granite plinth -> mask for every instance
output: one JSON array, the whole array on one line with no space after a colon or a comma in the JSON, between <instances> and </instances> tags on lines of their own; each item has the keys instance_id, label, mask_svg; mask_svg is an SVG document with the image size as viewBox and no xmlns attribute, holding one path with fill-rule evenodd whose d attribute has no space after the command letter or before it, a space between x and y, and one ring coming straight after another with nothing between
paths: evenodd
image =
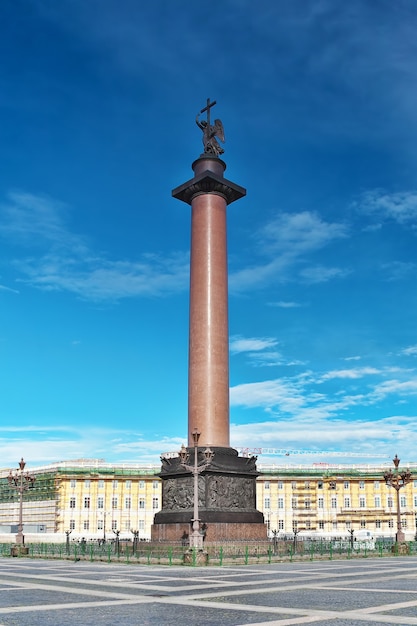
<instances>
[{"instance_id":1,"label":"granite plinth","mask_svg":"<svg viewBox=\"0 0 417 626\"><path fill-rule=\"evenodd\" d=\"M240 522L228 523L220 523L216 522L206 524L204 544L218 543L236 541L266 541L267 537L267 529L265 523L244 523ZM151 529L152 536L151 537L152 542L177 543L183 539L188 546L188 537L191 530L190 524L178 523L164 523L162 524L154 524Z\"/></svg>"}]
</instances>

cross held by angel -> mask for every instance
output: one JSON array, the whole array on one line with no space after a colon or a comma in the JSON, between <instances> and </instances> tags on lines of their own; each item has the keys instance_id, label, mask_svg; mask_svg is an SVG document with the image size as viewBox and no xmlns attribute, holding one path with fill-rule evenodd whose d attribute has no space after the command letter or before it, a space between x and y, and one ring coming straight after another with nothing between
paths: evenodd
<instances>
[{"instance_id":1,"label":"cross held by angel","mask_svg":"<svg viewBox=\"0 0 417 626\"><path fill-rule=\"evenodd\" d=\"M210 108L216 104L216 100L210 103L210 99L207 99L207 106L202 109L196 116L196 123L203 132L203 136L202 139L204 147L204 154L208 154L218 156L224 153L224 150L219 143L217 139L225 143L225 138L223 125L220 119L215 119L213 124L210 123ZM199 117L203 112L207 112L207 120L200 120Z\"/></svg>"}]
</instances>

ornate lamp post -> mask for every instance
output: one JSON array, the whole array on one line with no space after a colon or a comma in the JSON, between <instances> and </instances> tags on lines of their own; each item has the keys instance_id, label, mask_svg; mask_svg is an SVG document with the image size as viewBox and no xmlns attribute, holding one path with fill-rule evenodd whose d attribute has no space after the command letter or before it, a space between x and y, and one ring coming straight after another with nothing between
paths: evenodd
<instances>
[{"instance_id":1,"label":"ornate lamp post","mask_svg":"<svg viewBox=\"0 0 417 626\"><path fill-rule=\"evenodd\" d=\"M202 548L203 544L203 536L200 531L200 523L198 505L198 475L202 472L209 466L214 455L214 453L211 449L207 447L204 452L204 459L199 465L198 460L198 443L201 433L195 428L192 433L194 444L194 465L188 465L189 455L184 445L182 445L179 455L181 464L184 468L192 473L194 477L194 500L192 525L192 532L190 535L189 544L191 548Z\"/></svg>"},{"instance_id":2,"label":"ornate lamp post","mask_svg":"<svg viewBox=\"0 0 417 626\"><path fill-rule=\"evenodd\" d=\"M401 543L405 541L405 535L402 529L401 524L400 495L399 496L400 489L408 484L412 479L411 473L408 469L404 471L398 470L400 460L396 454L393 460L395 471L390 470L384 473L384 479L387 486L393 487L396 491L397 513L397 524L396 543Z\"/></svg>"},{"instance_id":3,"label":"ornate lamp post","mask_svg":"<svg viewBox=\"0 0 417 626\"><path fill-rule=\"evenodd\" d=\"M106 517L110 514L106 511L100 511L100 514L102 518L103 522L103 528L102 526L103 534L103 538L98 542L104 545L106 542Z\"/></svg>"},{"instance_id":4,"label":"ornate lamp post","mask_svg":"<svg viewBox=\"0 0 417 626\"><path fill-rule=\"evenodd\" d=\"M19 468L13 472L11 469L8 477L8 481L10 486L17 490L19 494L19 511L18 532L15 539L16 544L24 544L23 525L23 493L31 487L35 481L35 477L28 472L24 473L25 464L23 457L19 463Z\"/></svg>"},{"instance_id":5,"label":"ornate lamp post","mask_svg":"<svg viewBox=\"0 0 417 626\"><path fill-rule=\"evenodd\" d=\"M139 538L139 530L135 530L131 529L131 533L133 534L133 543L132 550L133 554L136 554L138 548Z\"/></svg>"},{"instance_id":6,"label":"ornate lamp post","mask_svg":"<svg viewBox=\"0 0 417 626\"><path fill-rule=\"evenodd\" d=\"M73 530L67 530L65 531L66 539L66 554L69 555L70 553L70 535L72 531Z\"/></svg>"}]
</instances>

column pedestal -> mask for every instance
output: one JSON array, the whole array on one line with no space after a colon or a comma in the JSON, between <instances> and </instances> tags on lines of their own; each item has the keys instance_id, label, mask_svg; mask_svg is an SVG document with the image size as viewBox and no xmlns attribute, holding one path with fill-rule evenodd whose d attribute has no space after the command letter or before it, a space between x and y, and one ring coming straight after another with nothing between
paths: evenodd
<instances>
[{"instance_id":1,"label":"column pedestal","mask_svg":"<svg viewBox=\"0 0 417 626\"><path fill-rule=\"evenodd\" d=\"M256 458L239 457L237 451L231 448L211 447L214 452L213 460L206 470L198 476L199 515L204 539L206 543L236 540L266 540L267 532L263 514L256 509L256 479L259 474L256 469ZM193 507L193 476L182 467L179 458L164 459L160 475L162 480L162 510L155 515L152 536L152 541L175 542L185 539L187 545L192 529ZM199 459L203 460L204 448L198 448ZM187 449L192 454L193 448Z\"/></svg>"}]
</instances>

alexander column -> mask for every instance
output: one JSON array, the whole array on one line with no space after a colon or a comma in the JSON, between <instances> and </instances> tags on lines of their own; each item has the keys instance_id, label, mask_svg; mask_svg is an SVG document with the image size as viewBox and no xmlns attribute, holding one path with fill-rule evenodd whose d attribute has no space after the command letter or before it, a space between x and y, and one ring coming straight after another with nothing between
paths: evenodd
<instances>
[{"instance_id":1,"label":"alexander column","mask_svg":"<svg viewBox=\"0 0 417 626\"><path fill-rule=\"evenodd\" d=\"M195 177L173 190L172 196L191 206L191 236L188 398L188 455L198 445L200 469L198 480L198 501L200 518L207 540L236 539L263 539L267 536L262 513L256 510L256 459L238 457L238 452L229 446L229 351L228 320L228 279L226 206L246 195L245 189L224 178L225 162L218 156L224 152L219 142L225 140L222 122L218 119L211 123L211 108L217 103L208 99L206 105L197 116L196 122L203 134L204 152L192 165ZM162 510L155 515L152 538L159 541L172 541L188 534L194 495L192 478L181 461L183 454L177 458L162 457ZM208 465L204 460L204 450L209 447L214 454ZM199 120L202 114L206 114L206 119Z\"/></svg>"}]
</instances>

